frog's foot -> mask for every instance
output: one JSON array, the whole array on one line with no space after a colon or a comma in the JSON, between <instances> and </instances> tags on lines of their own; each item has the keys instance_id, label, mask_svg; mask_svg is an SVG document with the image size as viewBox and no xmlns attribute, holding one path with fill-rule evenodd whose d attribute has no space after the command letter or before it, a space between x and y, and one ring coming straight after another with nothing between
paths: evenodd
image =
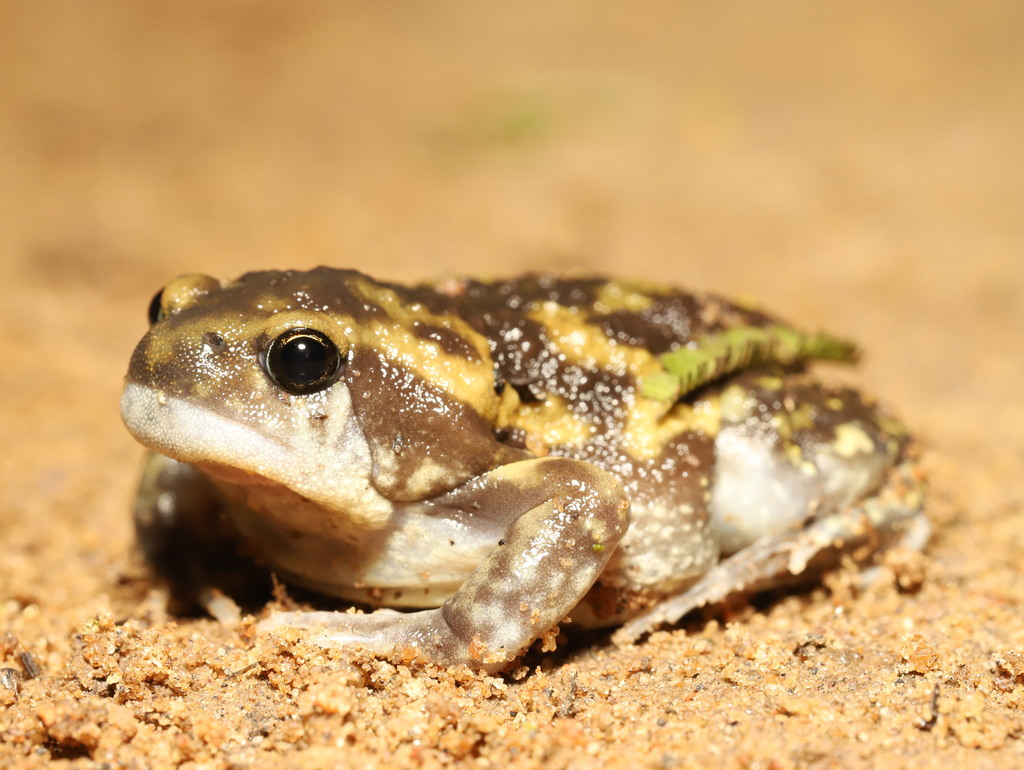
<instances>
[{"instance_id":1,"label":"frog's foot","mask_svg":"<svg viewBox=\"0 0 1024 770\"><path fill-rule=\"evenodd\" d=\"M618 480L589 463L563 458L544 458L507 464L479 477L437 501L438 510L482 510L491 518L506 523L500 539L453 595L438 609L404 613L391 612L360 615L341 613L284 613L261 624L261 631L286 626L313 629L311 640L330 646L358 646L379 654L414 647L426 658L445 665L464 664L493 673L503 668L568 614L595 582L628 526L630 505Z\"/></svg>"},{"instance_id":2,"label":"frog's foot","mask_svg":"<svg viewBox=\"0 0 1024 770\"><path fill-rule=\"evenodd\" d=\"M409 612L381 609L369 614L324 611L276 613L258 624L257 630L263 634L292 629L302 631L304 640L328 648L348 648L365 650L375 655L385 656L393 653L417 655L440 665L466 665L492 673L499 671L518 655L518 648L510 652L504 647L491 651L479 634L467 640L450 624L443 608Z\"/></svg>"},{"instance_id":3,"label":"frog's foot","mask_svg":"<svg viewBox=\"0 0 1024 770\"><path fill-rule=\"evenodd\" d=\"M770 588L804 572L810 561L819 555L832 556L833 564L838 556L870 542L876 555L894 546L922 550L930 531L930 524L924 515L921 473L915 461L905 461L891 470L884 486L874 495L828 516L817 519L800 529L757 541L718 564L685 592L664 601L624 624L613 636L614 643L629 643L663 625L676 623L690 611L740 593L751 593ZM862 576L869 580L877 576L877 568L869 568Z\"/></svg>"},{"instance_id":4,"label":"frog's foot","mask_svg":"<svg viewBox=\"0 0 1024 770\"><path fill-rule=\"evenodd\" d=\"M324 647L339 648L343 647L360 648L382 655L413 646L432 660L447 662L460 656L451 654L460 646L457 637L445 621L441 608L405 613L387 609L381 609L369 614L325 611L300 612L278 612L263 620L256 626L259 633L270 633L293 629L301 630L308 641Z\"/></svg>"},{"instance_id":5,"label":"frog's foot","mask_svg":"<svg viewBox=\"0 0 1024 770\"><path fill-rule=\"evenodd\" d=\"M236 602L221 590L224 574L232 576L230 568L237 549L237 536L221 514L222 503L215 487L196 467L158 454L151 453L147 455L133 509L135 529L139 545L154 573L166 582L170 592L170 603L175 613L198 605L227 628L236 628L240 623L242 613ZM245 583L229 580L225 583L232 588L243 588Z\"/></svg>"},{"instance_id":6,"label":"frog's foot","mask_svg":"<svg viewBox=\"0 0 1024 770\"><path fill-rule=\"evenodd\" d=\"M200 587L198 594L198 602L205 610L225 628L233 629L241 625L242 611L234 599L212 586L205 585Z\"/></svg>"}]
</instances>

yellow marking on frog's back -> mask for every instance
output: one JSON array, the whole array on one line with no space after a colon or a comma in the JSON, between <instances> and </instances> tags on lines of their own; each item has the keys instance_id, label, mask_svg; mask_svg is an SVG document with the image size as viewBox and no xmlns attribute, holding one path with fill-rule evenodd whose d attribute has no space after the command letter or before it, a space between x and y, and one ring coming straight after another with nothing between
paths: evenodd
<instances>
[{"instance_id":1,"label":"yellow marking on frog's back","mask_svg":"<svg viewBox=\"0 0 1024 770\"><path fill-rule=\"evenodd\" d=\"M657 358L644 348L632 346L610 338L599 328L588 321L584 313L552 302L543 302L528 312L528 317L544 326L551 342L564 357L567 363L577 365L584 369L595 369L607 371L622 377L630 377L637 380L646 375L661 371L661 365Z\"/></svg>"},{"instance_id":2,"label":"yellow marking on frog's back","mask_svg":"<svg viewBox=\"0 0 1024 770\"><path fill-rule=\"evenodd\" d=\"M641 397L630 411L623 429L623 448L633 458L641 460L652 459L660 455L671 441L690 432L702 433L710 437L717 436L721 426L721 405L718 397L709 397L692 404L685 402L674 403L666 414L663 403Z\"/></svg>"},{"instance_id":3,"label":"yellow marking on frog's back","mask_svg":"<svg viewBox=\"0 0 1024 770\"><path fill-rule=\"evenodd\" d=\"M487 339L455 314L436 315L419 303L411 303L401 298L392 290L364 279L353 282L353 290L379 309L388 317L361 324L353 329L353 335L363 344L368 345L386 359L417 375L452 398L466 404L492 422L497 420L500 400L494 389L493 368ZM418 324L439 328L454 335L471 351L472 356L446 350L441 342L416 335L414 331Z\"/></svg>"},{"instance_id":4,"label":"yellow marking on frog's back","mask_svg":"<svg viewBox=\"0 0 1024 770\"><path fill-rule=\"evenodd\" d=\"M718 398L703 399L695 405L683 402L669 402L647 398L641 395L636 384L643 378L661 370L660 360L648 350L611 339L600 328L587 321L586 313L551 302L544 302L529 310L528 317L544 326L549 340L562 356L566 364L579 366L582 370L603 371L623 378L622 391L616 396L622 408L622 423L615 438L623 451L636 460L653 459L661 454L668 443L692 430L716 436L721 423ZM549 394L541 403L521 406L513 419L516 426L539 435L549 444L578 448L597 437L597 424L575 414L564 400ZM648 295L609 284L604 289L612 298L616 308L636 310L652 301Z\"/></svg>"},{"instance_id":5,"label":"yellow marking on frog's back","mask_svg":"<svg viewBox=\"0 0 1024 770\"><path fill-rule=\"evenodd\" d=\"M835 434L833 445L836 454L842 457L852 457L858 454L868 454L875 451L875 446L872 440L861 426L855 423L843 423L836 426L834 430Z\"/></svg>"},{"instance_id":6,"label":"yellow marking on frog's back","mask_svg":"<svg viewBox=\"0 0 1024 770\"><path fill-rule=\"evenodd\" d=\"M615 281L607 281L597 293L593 305L593 310L598 313L628 312L639 313L650 308L656 299L652 294L653 286L645 286L638 283Z\"/></svg>"},{"instance_id":7,"label":"yellow marking on frog's back","mask_svg":"<svg viewBox=\"0 0 1024 770\"><path fill-rule=\"evenodd\" d=\"M597 431L597 426L574 414L562 398L554 395L549 395L541 401L520 406L514 418L514 426L535 436L548 446L580 447L592 440Z\"/></svg>"}]
</instances>

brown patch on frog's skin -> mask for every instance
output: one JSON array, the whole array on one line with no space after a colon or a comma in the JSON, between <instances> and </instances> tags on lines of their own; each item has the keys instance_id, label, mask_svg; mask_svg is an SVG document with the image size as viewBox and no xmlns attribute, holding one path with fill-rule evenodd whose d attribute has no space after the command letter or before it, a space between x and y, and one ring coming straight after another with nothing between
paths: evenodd
<instances>
[{"instance_id":1,"label":"brown patch on frog's skin","mask_svg":"<svg viewBox=\"0 0 1024 770\"><path fill-rule=\"evenodd\" d=\"M586 627L606 626L618 623L665 596L683 589L715 564L720 556L717 542L709 531L708 482L714 467L714 436L697 430L680 434L667 443L659 456L639 461L600 447L593 447L580 458L606 469L621 479L632 504L632 524L595 585L573 613L573 619Z\"/></svg>"},{"instance_id":2,"label":"brown patch on frog's skin","mask_svg":"<svg viewBox=\"0 0 1024 770\"><path fill-rule=\"evenodd\" d=\"M477 361L481 359L479 351L471 345L465 336L459 334L451 329L439 325L420 322L415 322L412 327L412 334L419 339L437 343L446 355L464 358L471 361Z\"/></svg>"},{"instance_id":3,"label":"brown patch on frog's skin","mask_svg":"<svg viewBox=\"0 0 1024 770\"><path fill-rule=\"evenodd\" d=\"M359 373L348 380L353 409L367 438L374 461L373 485L388 499L399 501L423 500L450 490L465 481L498 465L525 458L525 454L494 441L492 423L468 404L455 400L403 366L392 364L383 365L376 351L360 349L353 352L349 367ZM450 434L452 425L458 425L458 443L453 445Z\"/></svg>"}]
</instances>

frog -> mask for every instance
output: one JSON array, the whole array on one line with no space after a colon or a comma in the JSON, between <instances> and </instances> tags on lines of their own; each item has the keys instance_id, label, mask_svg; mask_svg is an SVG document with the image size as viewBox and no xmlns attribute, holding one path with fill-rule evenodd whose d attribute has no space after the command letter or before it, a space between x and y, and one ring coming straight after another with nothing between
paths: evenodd
<instances>
[{"instance_id":1,"label":"frog","mask_svg":"<svg viewBox=\"0 0 1024 770\"><path fill-rule=\"evenodd\" d=\"M537 639L551 639L563 624L616 630L615 642L631 642L704 606L776 586L854 552L876 562L894 545L921 549L929 534L919 453L903 424L855 388L820 381L810 370L814 360L853 362L860 350L839 336L803 332L750 303L643 281L544 273L490 280L455 278L410 285L376 280L355 269L255 270L230 281L191 273L168 282L150 304L150 326L131 356L121 402L123 423L149 453L135 505L136 528L151 546L173 531L171 558L187 559L195 533L219 521L286 585L300 586L367 610L278 610L258 622L257 631L384 655L395 653L497 673L514 664Z\"/></svg>"}]
</instances>

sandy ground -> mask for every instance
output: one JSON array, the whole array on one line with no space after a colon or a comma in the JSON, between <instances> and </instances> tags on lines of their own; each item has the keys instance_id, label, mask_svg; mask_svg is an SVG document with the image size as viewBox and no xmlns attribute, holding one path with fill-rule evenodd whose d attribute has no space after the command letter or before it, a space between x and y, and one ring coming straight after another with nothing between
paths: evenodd
<instances>
[{"instance_id":1,"label":"sandy ground","mask_svg":"<svg viewBox=\"0 0 1024 770\"><path fill-rule=\"evenodd\" d=\"M1024 759L1024 443L1021 399L1024 268L1024 6L1014 0L953 4L926 2L522 3L508 16L474 3L40 2L0 4L0 394L0 532L0 766L256 767L411 766L548 767L1020 767ZM600 635L564 641L504 677L487 677L278 645L201 617L174 616L134 550L128 512L141 454L118 421L121 377L155 289L182 271L230 276L249 269L321 264L358 267L385 278L409 280L463 273L506 274L553 265L643 277L752 298L810 328L819 326L859 339L868 354L856 371L828 371L877 393L915 429L933 482L928 507L936 531L924 554L891 561L874 587L856 591L853 572L839 571L815 588L738 606L620 649Z\"/></svg>"}]
</instances>

